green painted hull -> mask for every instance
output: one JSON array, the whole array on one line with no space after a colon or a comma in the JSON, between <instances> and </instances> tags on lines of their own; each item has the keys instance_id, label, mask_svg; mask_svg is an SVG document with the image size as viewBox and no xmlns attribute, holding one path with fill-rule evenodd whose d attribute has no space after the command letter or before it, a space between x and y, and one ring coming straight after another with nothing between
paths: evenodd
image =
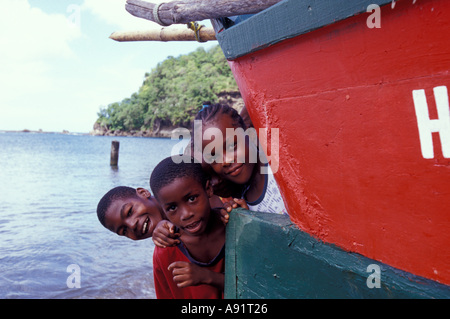
<instances>
[{"instance_id":1,"label":"green painted hull","mask_svg":"<svg viewBox=\"0 0 450 319\"><path fill-rule=\"evenodd\" d=\"M325 243L300 230L288 217L274 214L258 213L237 209L232 212L227 228L225 286L225 299L255 299L341 298L450 298L450 287L397 269L355 253L345 251L336 246Z\"/></svg>"}]
</instances>

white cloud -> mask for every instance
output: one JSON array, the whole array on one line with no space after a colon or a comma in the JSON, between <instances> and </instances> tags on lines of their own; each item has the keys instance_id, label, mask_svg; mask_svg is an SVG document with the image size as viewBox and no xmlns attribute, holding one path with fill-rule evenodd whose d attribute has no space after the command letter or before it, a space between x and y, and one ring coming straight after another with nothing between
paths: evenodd
<instances>
[{"instance_id":1,"label":"white cloud","mask_svg":"<svg viewBox=\"0 0 450 319\"><path fill-rule=\"evenodd\" d=\"M70 41L79 38L81 34L80 30L72 25L63 14L48 14L37 8L32 8L26 0L1 0L0 5L0 36L2 48L0 52L0 82L2 123L6 121L8 109L20 107L16 100L25 94L29 94L51 90L54 83L48 73L52 67L52 62L56 59L71 59L75 57L69 45Z\"/></svg>"},{"instance_id":2,"label":"white cloud","mask_svg":"<svg viewBox=\"0 0 450 319\"><path fill-rule=\"evenodd\" d=\"M72 25L66 16L62 14L48 14L37 8L32 8L29 4L27 0L2 0L0 3L0 38L2 41L2 47L8 50L2 49L0 54L9 61L13 60L35 60L45 58L50 58L56 56L70 57L72 54L68 42L80 36L80 30Z\"/></svg>"},{"instance_id":3,"label":"white cloud","mask_svg":"<svg viewBox=\"0 0 450 319\"><path fill-rule=\"evenodd\" d=\"M176 55L192 51L200 45L197 43L159 43L155 42L119 43L107 38L112 32L122 30L140 30L156 26L156 24L130 15L124 8L126 0L84 0L83 4L65 5L42 4L42 9L30 6L29 0L0 0L0 130L41 129L48 131L60 131L64 129L77 132L88 132L97 118L96 114L100 107L127 97L138 90L142 82L144 74L169 55Z\"/></svg>"},{"instance_id":4,"label":"white cloud","mask_svg":"<svg viewBox=\"0 0 450 319\"><path fill-rule=\"evenodd\" d=\"M133 90L137 90L142 81L145 70L129 64L131 61L110 58L117 52L104 52L97 42L106 41L111 46L114 42L108 39L109 34L101 35L102 39L96 38L97 34L91 29L87 29L89 16L84 14L88 11L101 20L111 24L111 33L116 27L128 29L133 26L139 28L139 23L147 25L153 23L130 16L124 8L125 0L87 0L81 5L68 6L66 10L51 14L30 5L28 0L0 0L0 41L2 48L0 52L0 114L0 129L15 130L24 129L58 131L65 129L72 131L89 131L92 127L99 107L123 98L130 95ZM106 53L109 59L100 60Z\"/></svg>"},{"instance_id":5,"label":"white cloud","mask_svg":"<svg viewBox=\"0 0 450 319\"><path fill-rule=\"evenodd\" d=\"M159 26L156 23L143 19L135 17L128 13L125 8L126 0L85 0L82 7L89 10L94 14L101 18L104 21L111 25L115 25L119 28L118 31L135 30L146 29ZM152 0L151 3L157 3L164 2L164 0Z\"/></svg>"}]
</instances>

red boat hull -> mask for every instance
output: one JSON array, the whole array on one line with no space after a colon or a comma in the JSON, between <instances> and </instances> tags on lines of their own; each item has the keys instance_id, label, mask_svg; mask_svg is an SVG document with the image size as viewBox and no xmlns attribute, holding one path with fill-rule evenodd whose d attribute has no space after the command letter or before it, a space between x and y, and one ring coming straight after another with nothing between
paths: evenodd
<instances>
[{"instance_id":1,"label":"red boat hull","mask_svg":"<svg viewBox=\"0 0 450 319\"><path fill-rule=\"evenodd\" d=\"M279 169L275 175L283 194L291 219L303 230L324 241L401 269L449 285L450 279L450 156L442 153L448 142L445 131L419 133L420 120L415 108L423 104L423 91L428 105L429 119L439 119L444 125L447 120L437 113L437 104L448 107L448 94L444 88L450 87L450 1L441 0L401 1L394 6L388 5L381 7L381 28L369 28L367 22L371 13L361 14L235 59L230 64L255 127L280 128ZM430 135L432 139L432 158L426 158L422 151Z\"/></svg>"}]
</instances>

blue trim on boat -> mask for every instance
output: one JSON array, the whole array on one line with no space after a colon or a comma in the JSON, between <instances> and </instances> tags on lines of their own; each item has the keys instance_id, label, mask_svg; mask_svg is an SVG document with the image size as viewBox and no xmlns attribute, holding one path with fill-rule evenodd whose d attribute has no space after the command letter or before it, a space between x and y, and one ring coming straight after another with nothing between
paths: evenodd
<instances>
[{"instance_id":1,"label":"blue trim on boat","mask_svg":"<svg viewBox=\"0 0 450 319\"><path fill-rule=\"evenodd\" d=\"M303 34L361 13L366 12L369 5L374 4L381 6L392 2L392 0L323 0L319 1L311 0L285 0L277 4L232 26L216 35L218 40L227 59L232 60L245 55L259 50L287 39Z\"/></svg>"}]
</instances>

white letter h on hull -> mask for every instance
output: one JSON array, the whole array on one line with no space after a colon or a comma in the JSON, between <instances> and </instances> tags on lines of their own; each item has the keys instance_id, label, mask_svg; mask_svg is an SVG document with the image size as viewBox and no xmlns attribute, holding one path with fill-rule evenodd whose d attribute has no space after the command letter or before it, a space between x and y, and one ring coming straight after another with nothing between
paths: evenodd
<instances>
[{"instance_id":1,"label":"white letter h on hull","mask_svg":"<svg viewBox=\"0 0 450 319\"><path fill-rule=\"evenodd\" d=\"M439 133L443 155L446 158L450 158L450 113L449 106L448 91L446 86L441 86L433 88L437 108L438 118L431 120L429 116L428 106L424 90L413 90L413 97L418 126L422 154L425 159L429 159L434 158L434 153L432 137L432 133Z\"/></svg>"}]
</instances>

